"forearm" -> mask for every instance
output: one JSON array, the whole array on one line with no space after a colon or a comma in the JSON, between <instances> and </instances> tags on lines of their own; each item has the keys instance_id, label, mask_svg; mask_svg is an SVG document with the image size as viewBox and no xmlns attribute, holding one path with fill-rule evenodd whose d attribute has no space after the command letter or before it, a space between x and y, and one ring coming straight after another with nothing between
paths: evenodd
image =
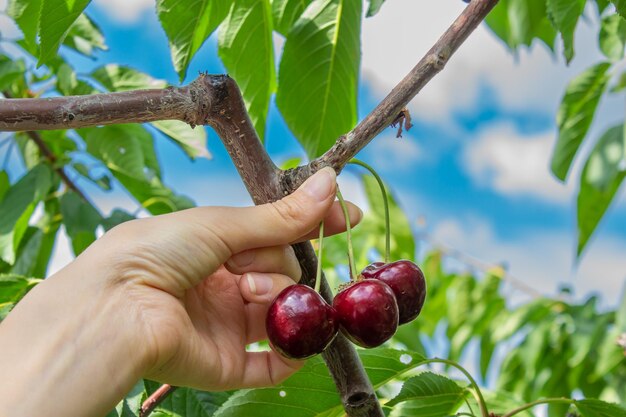
<instances>
[{"instance_id":1,"label":"forearm","mask_svg":"<svg viewBox=\"0 0 626 417\"><path fill-rule=\"evenodd\" d=\"M145 370L146 356L142 347L133 343L133 336L124 330L133 327L121 325L124 320L134 320L139 313L131 311L120 311L120 305L97 280L82 275L80 268L70 267L45 281L27 295L0 325L0 416L22 417L44 416L78 416L93 417L106 414L129 391Z\"/></svg>"}]
</instances>

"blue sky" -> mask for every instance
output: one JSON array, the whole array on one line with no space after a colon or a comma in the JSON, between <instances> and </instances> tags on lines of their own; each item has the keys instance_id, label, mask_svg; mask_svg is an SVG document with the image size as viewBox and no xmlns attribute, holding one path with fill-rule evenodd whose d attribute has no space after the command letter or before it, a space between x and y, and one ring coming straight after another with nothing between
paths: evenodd
<instances>
[{"instance_id":1,"label":"blue sky","mask_svg":"<svg viewBox=\"0 0 626 417\"><path fill-rule=\"evenodd\" d=\"M569 67L537 45L514 56L483 27L478 29L439 75L410 104L414 126L402 139L394 139L395 129L385 130L359 156L375 167L390 186L414 224L419 217L426 219L424 229L435 241L488 263L506 263L512 276L545 293L553 295L561 283L575 286L577 299L585 298L592 289L601 292L605 307L616 303L626 275L626 207L623 195L606 218L581 263L574 267L575 229L575 194L579 160L566 185L559 184L549 173L548 160L556 137L555 112L568 79L601 59L596 44L597 20L591 10L577 32L577 56ZM376 17L364 21L362 79L359 101L359 116L366 115L423 54L465 6L460 0L442 0L424 5L413 0L388 0ZM177 85L178 79L171 64L166 38L157 21L152 0L95 0L87 10L104 31L110 51L98 53L96 62L66 52L78 69L84 71L107 62L126 64ZM165 139L157 142L166 183L202 204L248 205L248 198L234 168L215 134L210 130L209 149L214 159L191 162ZM276 162L304 154L279 117L276 107L271 106L266 145ZM216 56L216 44L214 36L205 44L190 66L187 83L200 71L224 72ZM624 116L623 97L603 102L591 130L594 137ZM346 196L362 203L364 195L350 169L340 178ZM95 202L106 212L116 205L129 205L128 198L99 194ZM68 252L59 248L54 267L58 268L68 260ZM463 269L465 265L451 262L450 267ZM278 52L282 43L279 37L275 41ZM525 295L511 292L512 297Z\"/></svg>"}]
</instances>

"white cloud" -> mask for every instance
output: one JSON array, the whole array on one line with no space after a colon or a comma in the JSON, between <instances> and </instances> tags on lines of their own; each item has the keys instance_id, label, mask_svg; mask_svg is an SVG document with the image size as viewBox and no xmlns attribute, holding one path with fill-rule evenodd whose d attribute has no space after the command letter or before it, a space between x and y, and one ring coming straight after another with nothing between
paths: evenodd
<instances>
[{"instance_id":1,"label":"white cloud","mask_svg":"<svg viewBox=\"0 0 626 417\"><path fill-rule=\"evenodd\" d=\"M569 66L565 65L560 54L555 59L543 45L536 45L530 50L521 50L515 58L484 24L476 29L450 60L445 69L434 78L412 102L411 109L415 115L446 122L452 110L470 110L476 103L481 82L493 87L501 103L507 108L555 113L566 84L572 77L601 59L597 46L597 19L595 11L589 10L586 19L580 21L576 35L576 57ZM379 14L370 19L365 19L363 30L363 76L379 95L387 94L410 70L461 12L466 5L460 0L447 0L425 3L412 0L396 0L385 3ZM604 106L603 116L623 113L623 106Z\"/></svg>"},{"instance_id":2,"label":"white cloud","mask_svg":"<svg viewBox=\"0 0 626 417\"><path fill-rule=\"evenodd\" d=\"M499 124L482 131L476 141L468 144L463 151L463 166L469 176L478 184L508 195L525 195L534 196L550 202L570 202L572 194L572 181L567 186L561 183L552 176L549 170L549 163L554 145L555 137L553 132L530 136L521 135L509 124Z\"/></svg>"},{"instance_id":3,"label":"white cloud","mask_svg":"<svg viewBox=\"0 0 626 417\"><path fill-rule=\"evenodd\" d=\"M95 0L94 2L100 9L104 11L112 18L116 19L118 22L128 24L135 23L146 11L155 9L155 0Z\"/></svg>"},{"instance_id":4,"label":"white cloud","mask_svg":"<svg viewBox=\"0 0 626 417\"><path fill-rule=\"evenodd\" d=\"M432 234L437 241L484 261L495 264L503 262L508 266L508 271L516 279L544 294L554 296L559 286L563 284L570 284L576 287L575 299L581 300L593 292L601 295L603 306L616 306L626 277L626 257L626 241L602 234L589 248L578 267L574 268L574 256L573 237L568 232L539 230L528 230L522 235L507 239L498 238L487 221L480 219L462 222L451 218L436 225ZM517 291L513 293L513 299L518 299L524 295Z\"/></svg>"}]
</instances>

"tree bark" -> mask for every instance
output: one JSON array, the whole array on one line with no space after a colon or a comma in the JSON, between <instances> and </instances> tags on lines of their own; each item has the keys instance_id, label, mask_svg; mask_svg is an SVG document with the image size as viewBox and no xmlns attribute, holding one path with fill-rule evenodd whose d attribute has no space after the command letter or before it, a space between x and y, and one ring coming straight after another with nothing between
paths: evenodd
<instances>
[{"instance_id":1,"label":"tree bark","mask_svg":"<svg viewBox=\"0 0 626 417\"><path fill-rule=\"evenodd\" d=\"M182 120L193 126L203 124L212 126L221 138L256 205L275 201L292 192L307 178L322 167L329 166L340 172L344 165L386 127L396 120L406 105L446 64L451 56L496 4L498 0L473 0L430 50L384 100L351 131L339 138L333 147L320 157L301 167L285 171L278 169L270 159L259 139L249 118L236 83L226 75L211 76L204 74L187 86L178 88L172 87L161 90L140 90L128 92L40 99L7 99L0 101L0 130L10 131L56 129L71 129L89 126L120 123L138 123L162 120ZM374 391L354 348L343 336L339 336L329 347L323 356L337 386L346 414L352 417L369 416L383 417L383 413ZM303 271L303 282L310 285L314 280L317 262L312 246L308 242L293 245ZM324 278L321 293L329 302L333 295ZM173 390L164 388L162 392L166 394Z\"/></svg>"}]
</instances>

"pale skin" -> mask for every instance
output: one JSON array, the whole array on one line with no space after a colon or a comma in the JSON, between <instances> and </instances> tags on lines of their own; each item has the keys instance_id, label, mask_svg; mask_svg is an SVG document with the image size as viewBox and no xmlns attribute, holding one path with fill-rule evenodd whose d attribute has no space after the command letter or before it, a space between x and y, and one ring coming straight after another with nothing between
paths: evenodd
<instances>
[{"instance_id":1,"label":"pale skin","mask_svg":"<svg viewBox=\"0 0 626 417\"><path fill-rule=\"evenodd\" d=\"M274 352L246 352L246 345L266 338L265 315L271 301L283 289L299 280L302 271L289 244L316 237L318 224L324 219L327 236L345 230L345 222L340 208L334 200L336 189L335 172L325 167L293 194L276 203L248 208L204 207L125 223L105 234L73 262L32 290L14 309L0 325L0 416L24 417L29 416L102 416L112 409L140 378L212 391L273 385L282 381L299 369L303 362L289 361ZM361 211L349 203L350 222L355 225L361 218Z\"/></svg>"}]
</instances>

